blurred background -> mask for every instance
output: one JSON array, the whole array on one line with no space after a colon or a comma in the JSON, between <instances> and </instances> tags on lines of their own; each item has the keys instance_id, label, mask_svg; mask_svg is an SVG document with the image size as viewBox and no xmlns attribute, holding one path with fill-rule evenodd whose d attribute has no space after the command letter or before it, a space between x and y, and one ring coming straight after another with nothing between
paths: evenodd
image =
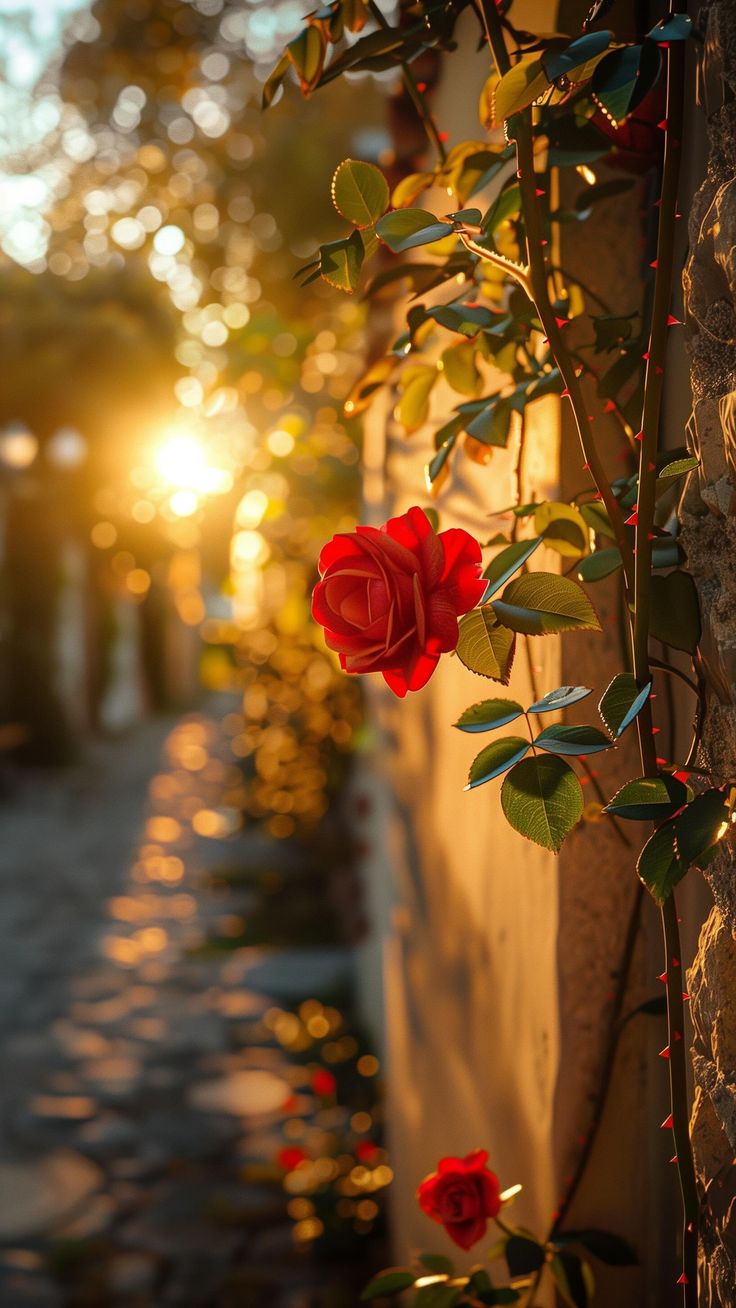
<instances>
[{"instance_id":1,"label":"blurred background","mask_svg":"<svg viewBox=\"0 0 736 1308\"><path fill-rule=\"evenodd\" d=\"M352 955L366 928L357 869L361 824L372 801L354 778L354 759L369 743L358 686L339 675L308 615L318 549L334 531L355 526L360 432L343 418L342 404L363 363L364 307L318 283L299 290L292 275L341 225L329 201L329 176L346 154L377 160L388 145L381 78L343 78L323 101L303 102L294 87L267 116L259 109L263 81L303 17L302 4L212 0L0 0L0 629L0 1048L0 1300L5 1308L149 1304L335 1306L350 1303L384 1253L384 1198L393 1175L381 1134L380 1061L355 1009Z\"/></svg>"}]
</instances>

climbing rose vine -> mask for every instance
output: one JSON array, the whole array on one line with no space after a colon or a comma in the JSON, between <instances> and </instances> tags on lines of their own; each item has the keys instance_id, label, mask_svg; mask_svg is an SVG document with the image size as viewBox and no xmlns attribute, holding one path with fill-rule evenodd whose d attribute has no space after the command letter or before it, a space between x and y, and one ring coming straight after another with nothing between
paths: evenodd
<instances>
[{"instance_id":1,"label":"climbing rose vine","mask_svg":"<svg viewBox=\"0 0 736 1308\"><path fill-rule=\"evenodd\" d=\"M469 705L454 726L487 741L470 765L467 790L499 779L503 817L524 837L556 853L586 814L581 779L596 788L595 816L614 821L622 845L631 845L630 823L650 822L649 837L630 862L662 916L671 1114L667 1116L684 1208L679 1285L684 1308L696 1308L700 1206L689 1135L681 955L675 888L692 866L705 868L733 827L735 780L702 767L698 741L707 696L698 595L679 535L678 488L698 471L699 454L666 438L661 418L670 333L681 326L675 295L680 150L687 116L685 54L704 40L684 0L669 0L652 28L642 21L633 41L601 26L621 8L610 0L595 0L578 33L529 32L511 0L399 0L389 19L375 0L334 0L309 14L264 85L264 104L271 104L291 71L306 96L344 73L394 70L423 127L434 158L423 157L393 185L374 162L345 159L333 173L331 195L345 234L321 245L301 277L371 297L401 288L407 300L404 327L351 392L345 411L357 416L387 386L394 418L407 435L430 433L435 386L454 392L453 410L433 432L425 472L428 493L437 497L465 459L491 465L499 448L514 456L517 487L524 486L524 451L535 437L528 410L545 397L558 396L580 440L573 460L564 441L562 485L580 485L570 499L519 502L496 514L483 545L483 585L479 579L479 546L464 532L435 532L422 510L336 538L323 550L313 612L348 673L379 671L399 696L425 685L442 653L454 652L469 671L501 687L508 684L517 647L541 636L600 632L594 590L607 578L625 626L620 668L596 693L599 722L553 720L594 693L589 685L534 687L532 704L496 694ZM513 1286L500 1297L488 1280L453 1281L433 1298L410 1269L383 1278L376 1296L417 1287L417 1304L532 1303L543 1267L549 1267L563 1301L586 1308L593 1289L565 1244L575 1236L562 1226L587 1163L600 1112L589 1131L545 1242L517 1231L504 1246ZM610 305L601 300L592 259L581 276L564 268L565 231L582 243L600 207L629 191L631 211L657 215L641 227L646 272L636 301ZM488 78L480 96L478 138L449 144L432 113L431 86L415 79L415 65L450 64L461 12L488 53ZM673 674L693 693L696 710L694 738L685 758L658 753L652 701ZM614 794L605 785L605 757L627 731L637 735L640 771ZM477 1217L468 1191L450 1186L440 1168L422 1191L436 1221L455 1212ZM609 1033L612 1066L633 945L626 954ZM630 919L635 940L642 888ZM592 1232L599 1259L602 1232Z\"/></svg>"}]
</instances>

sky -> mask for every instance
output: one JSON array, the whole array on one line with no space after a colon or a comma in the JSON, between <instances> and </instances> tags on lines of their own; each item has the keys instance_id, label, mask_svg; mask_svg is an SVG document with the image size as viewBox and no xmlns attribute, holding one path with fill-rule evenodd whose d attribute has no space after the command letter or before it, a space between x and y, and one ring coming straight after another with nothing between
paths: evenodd
<instances>
[{"instance_id":1,"label":"sky","mask_svg":"<svg viewBox=\"0 0 736 1308\"><path fill-rule=\"evenodd\" d=\"M30 263L45 243L43 212L51 196L56 178L51 170L23 171L22 162L23 152L56 127L60 118L60 105L52 93L37 98L32 92L47 63L61 48L62 31L71 14L87 7L84 0L18 0L0 0L0 245L6 253L24 263Z\"/></svg>"}]
</instances>

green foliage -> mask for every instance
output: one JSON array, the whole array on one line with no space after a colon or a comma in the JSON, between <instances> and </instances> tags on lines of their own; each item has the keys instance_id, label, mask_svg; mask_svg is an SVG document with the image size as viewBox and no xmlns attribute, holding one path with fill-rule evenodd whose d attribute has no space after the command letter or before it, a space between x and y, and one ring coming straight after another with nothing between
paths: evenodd
<instances>
[{"instance_id":1,"label":"green foliage","mask_svg":"<svg viewBox=\"0 0 736 1308\"><path fill-rule=\"evenodd\" d=\"M612 748L612 741L597 728L590 726L566 726L554 725L544 729L535 739L535 745L551 753L566 755L584 756L600 752Z\"/></svg>"},{"instance_id":2,"label":"green foliage","mask_svg":"<svg viewBox=\"0 0 736 1308\"><path fill-rule=\"evenodd\" d=\"M492 601L492 607L499 622L515 631L530 635L536 635L575 630L601 630L594 610L582 589L570 579L552 573L536 572L527 574L509 584L504 591L502 600Z\"/></svg>"},{"instance_id":3,"label":"green foliage","mask_svg":"<svg viewBox=\"0 0 736 1308\"><path fill-rule=\"evenodd\" d=\"M385 1270L372 1279L361 1293L361 1300L368 1301L378 1298L392 1296L412 1286L415 1280L415 1275L410 1269L402 1268L394 1268Z\"/></svg>"},{"instance_id":4,"label":"green foliage","mask_svg":"<svg viewBox=\"0 0 736 1308\"><path fill-rule=\"evenodd\" d=\"M505 737L494 741L483 749L471 765L468 782L465 789L470 790L500 775L525 756L531 746L529 740L519 737Z\"/></svg>"},{"instance_id":5,"label":"green foliage","mask_svg":"<svg viewBox=\"0 0 736 1308\"><path fill-rule=\"evenodd\" d=\"M657 903L662 904L692 865L704 866L717 842L728 830L730 811L724 790L711 789L697 796L677 815L658 828L643 848L637 864L637 872Z\"/></svg>"},{"instance_id":6,"label":"green foliage","mask_svg":"<svg viewBox=\"0 0 736 1308\"><path fill-rule=\"evenodd\" d=\"M501 791L502 809L511 826L528 839L554 852L559 852L564 839L580 819L583 809L583 795L579 780L569 765L560 758L549 754L525 759L515 765L504 779Z\"/></svg>"},{"instance_id":7,"label":"green foliage","mask_svg":"<svg viewBox=\"0 0 736 1308\"><path fill-rule=\"evenodd\" d=\"M640 689L631 673L622 673L616 675L609 684L600 701L599 708L602 718L612 735L619 737L635 720L649 697L652 687L650 681L644 688Z\"/></svg>"},{"instance_id":8,"label":"green foliage","mask_svg":"<svg viewBox=\"0 0 736 1308\"><path fill-rule=\"evenodd\" d=\"M419 209L400 209L387 214L376 223L376 231L380 239L395 253L401 253L418 246L434 242L452 234L453 228L451 224L438 221L432 213Z\"/></svg>"},{"instance_id":9,"label":"green foliage","mask_svg":"<svg viewBox=\"0 0 736 1308\"><path fill-rule=\"evenodd\" d=\"M472 706L464 712L455 724L461 730L472 733L483 732L506 725L522 715L524 711L521 705L515 701L501 698L485 700Z\"/></svg>"},{"instance_id":10,"label":"green foliage","mask_svg":"<svg viewBox=\"0 0 736 1308\"><path fill-rule=\"evenodd\" d=\"M688 788L684 783L671 776L664 775L657 777L636 779L626 783L619 790L606 807L605 811L620 818L635 820L650 820L660 822L669 817L684 805L688 798Z\"/></svg>"},{"instance_id":11,"label":"green foliage","mask_svg":"<svg viewBox=\"0 0 736 1308\"><path fill-rule=\"evenodd\" d=\"M508 685L515 650L515 635L509 628L500 624L490 606L484 605L461 618L459 625L459 639L456 651L459 658L470 671Z\"/></svg>"},{"instance_id":12,"label":"green foliage","mask_svg":"<svg viewBox=\"0 0 736 1308\"><path fill-rule=\"evenodd\" d=\"M665 576L652 576L651 581L651 614L650 629L651 635L673 648L693 654L700 639L701 627L698 597L694 582L690 574L677 570Z\"/></svg>"},{"instance_id":13,"label":"green foliage","mask_svg":"<svg viewBox=\"0 0 736 1308\"><path fill-rule=\"evenodd\" d=\"M367 228L373 226L386 210L389 203L389 187L381 171L373 164L347 159L339 165L332 179L332 200L339 214L357 228Z\"/></svg>"}]
</instances>

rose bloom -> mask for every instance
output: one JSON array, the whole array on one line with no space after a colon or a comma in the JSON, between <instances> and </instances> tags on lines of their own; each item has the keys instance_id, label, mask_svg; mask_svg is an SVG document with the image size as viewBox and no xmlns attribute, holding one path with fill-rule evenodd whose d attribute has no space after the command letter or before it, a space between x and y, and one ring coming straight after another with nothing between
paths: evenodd
<instances>
[{"instance_id":1,"label":"rose bloom","mask_svg":"<svg viewBox=\"0 0 736 1308\"><path fill-rule=\"evenodd\" d=\"M479 544L466 530L454 528L436 534L421 507L411 507L407 513L388 521L381 529L360 525L355 532L336 535L323 549L318 563L321 577L313 592L312 615L325 629L327 646L338 652L342 668L349 673L381 672L390 688L400 697L427 684L442 654L454 650L458 641L458 617L475 607L485 591L485 582L480 579L481 553Z\"/></svg>"},{"instance_id":2,"label":"rose bloom","mask_svg":"<svg viewBox=\"0 0 736 1308\"><path fill-rule=\"evenodd\" d=\"M485 1235L488 1219L496 1216L501 1208L499 1180L487 1167L488 1153L483 1150L475 1150L463 1158L448 1157L440 1160L437 1171L424 1179L418 1188L417 1197L423 1212L433 1220L444 1226L451 1239L464 1250L468 1250Z\"/></svg>"}]
</instances>

